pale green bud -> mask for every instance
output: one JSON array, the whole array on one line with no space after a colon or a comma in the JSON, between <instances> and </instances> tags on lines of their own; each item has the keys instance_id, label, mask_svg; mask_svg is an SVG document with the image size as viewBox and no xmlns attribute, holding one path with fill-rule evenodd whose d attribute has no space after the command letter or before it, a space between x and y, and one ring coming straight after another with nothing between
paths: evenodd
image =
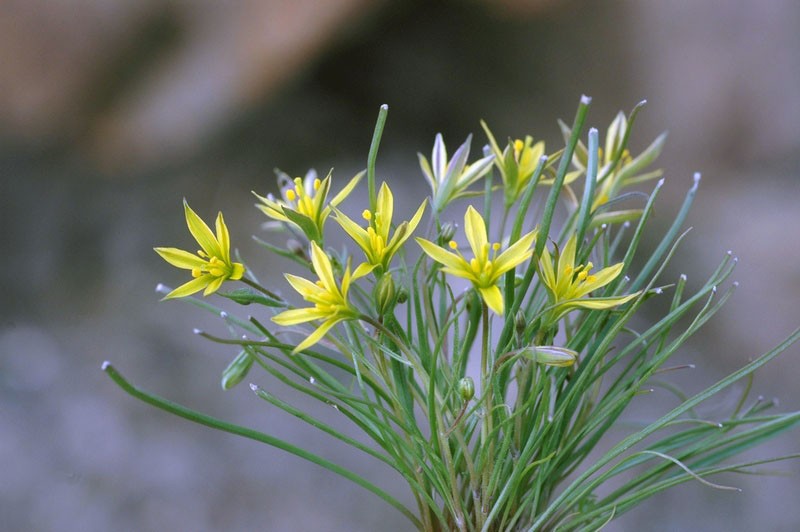
<instances>
[{"instance_id":1,"label":"pale green bud","mask_svg":"<svg viewBox=\"0 0 800 532\"><path fill-rule=\"evenodd\" d=\"M578 355L576 351L562 347L552 346L529 346L519 350L516 354L537 363L550 366L561 367L566 367L571 366L576 362Z\"/></svg>"},{"instance_id":2,"label":"pale green bud","mask_svg":"<svg viewBox=\"0 0 800 532\"><path fill-rule=\"evenodd\" d=\"M471 400L474 395L475 389L474 380L470 377L465 377L460 379L457 386L458 390L460 396L464 402Z\"/></svg>"},{"instance_id":3,"label":"pale green bud","mask_svg":"<svg viewBox=\"0 0 800 532\"><path fill-rule=\"evenodd\" d=\"M401 286L397 291L396 299L396 303L403 304L408 300L409 295L408 291L405 287Z\"/></svg>"},{"instance_id":4,"label":"pale green bud","mask_svg":"<svg viewBox=\"0 0 800 532\"><path fill-rule=\"evenodd\" d=\"M397 295L394 282L390 274L384 274L375 286L374 293L378 314L382 316L392 311L396 301Z\"/></svg>"},{"instance_id":5,"label":"pale green bud","mask_svg":"<svg viewBox=\"0 0 800 532\"><path fill-rule=\"evenodd\" d=\"M242 350L225 369L222 374L221 385L224 390L228 390L232 388L242 381L249 371L255 359L247 352Z\"/></svg>"},{"instance_id":6,"label":"pale green bud","mask_svg":"<svg viewBox=\"0 0 800 532\"><path fill-rule=\"evenodd\" d=\"M442 226L439 237L441 243L447 243L451 241L454 237L456 232L456 228L454 224L449 222L445 222Z\"/></svg>"}]
</instances>

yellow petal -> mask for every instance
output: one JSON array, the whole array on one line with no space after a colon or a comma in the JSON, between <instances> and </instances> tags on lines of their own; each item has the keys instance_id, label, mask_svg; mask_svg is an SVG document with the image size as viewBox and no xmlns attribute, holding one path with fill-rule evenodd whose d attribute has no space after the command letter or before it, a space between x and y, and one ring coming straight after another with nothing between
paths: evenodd
<instances>
[{"instance_id":1,"label":"yellow petal","mask_svg":"<svg viewBox=\"0 0 800 532\"><path fill-rule=\"evenodd\" d=\"M363 176L366 171L362 171L352 178L344 188L330 201L330 206L335 207L345 199L352 191L358 183Z\"/></svg>"},{"instance_id":2,"label":"yellow petal","mask_svg":"<svg viewBox=\"0 0 800 532\"><path fill-rule=\"evenodd\" d=\"M313 240L311 243L311 256L313 268L327 290L334 293L338 293L330 261L326 254Z\"/></svg>"},{"instance_id":3,"label":"yellow petal","mask_svg":"<svg viewBox=\"0 0 800 532\"><path fill-rule=\"evenodd\" d=\"M486 226L483 217L470 204L465 215L465 233L475 256L477 257L482 255L485 245L488 244Z\"/></svg>"},{"instance_id":4,"label":"yellow petal","mask_svg":"<svg viewBox=\"0 0 800 532\"><path fill-rule=\"evenodd\" d=\"M173 266L184 269L192 269L204 267L207 263L205 260L196 255L180 249L174 248L159 247L154 249L163 259Z\"/></svg>"},{"instance_id":5,"label":"yellow petal","mask_svg":"<svg viewBox=\"0 0 800 532\"><path fill-rule=\"evenodd\" d=\"M175 289L165 296L162 300L184 297L191 295L205 288L213 278L212 276L207 274L191 280Z\"/></svg>"},{"instance_id":6,"label":"yellow petal","mask_svg":"<svg viewBox=\"0 0 800 532\"><path fill-rule=\"evenodd\" d=\"M342 318L333 318L325 321L302 342L293 349L292 354L295 354L306 349L319 342L331 328L339 322Z\"/></svg>"},{"instance_id":7,"label":"yellow petal","mask_svg":"<svg viewBox=\"0 0 800 532\"><path fill-rule=\"evenodd\" d=\"M231 268L231 273L228 278L230 280L240 280L243 276L245 272L245 268L243 264L239 263L232 263Z\"/></svg>"},{"instance_id":8,"label":"yellow petal","mask_svg":"<svg viewBox=\"0 0 800 532\"><path fill-rule=\"evenodd\" d=\"M277 324L283 326L289 326L325 318L328 314L313 307L310 308L292 309L284 311L272 317L272 321Z\"/></svg>"},{"instance_id":9,"label":"yellow petal","mask_svg":"<svg viewBox=\"0 0 800 532\"><path fill-rule=\"evenodd\" d=\"M222 212L219 212L215 222L216 236L220 248L221 254L220 258L227 264L230 264L230 241L229 232L224 220Z\"/></svg>"},{"instance_id":10,"label":"yellow petal","mask_svg":"<svg viewBox=\"0 0 800 532\"><path fill-rule=\"evenodd\" d=\"M501 254L493 261L495 278L514 268L521 263L529 259L533 253L530 248L535 240L537 233L535 230L521 237L521 238Z\"/></svg>"},{"instance_id":11,"label":"yellow petal","mask_svg":"<svg viewBox=\"0 0 800 532\"><path fill-rule=\"evenodd\" d=\"M618 263L618 264L605 268L593 274L594 280L590 281L584 281L574 293L574 297L581 297L593 291L606 285L616 278L622 271L624 263Z\"/></svg>"},{"instance_id":12,"label":"yellow petal","mask_svg":"<svg viewBox=\"0 0 800 532\"><path fill-rule=\"evenodd\" d=\"M388 246L392 255L396 252L413 233L421 220L423 214L426 206L426 201L423 201L413 217L407 224L404 232L400 235L399 227L393 236L392 241Z\"/></svg>"},{"instance_id":13,"label":"yellow petal","mask_svg":"<svg viewBox=\"0 0 800 532\"><path fill-rule=\"evenodd\" d=\"M368 256L371 251L371 243L367 231L357 224L351 219L337 209L335 212L335 219L345 231Z\"/></svg>"},{"instance_id":14,"label":"yellow petal","mask_svg":"<svg viewBox=\"0 0 800 532\"><path fill-rule=\"evenodd\" d=\"M437 262L438 262L453 270L471 272L469 265L463 258L453 253L446 251L432 242L421 238L416 238L417 243L421 246L424 252Z\"/></svg>"},{"instance_id":15,"label":"yellow petal","mask_svg":"<svg viewBox=\"0 0 800 532\"><path fill-rule=\"evenodd\" d=\"M493 285L487 288L479 288L480 293L487 306L498 315L503 315L504 307L503 296L498 286Z\"/></svg>"},{"instance_id":16,"label":"yellow petal","mask_svg":"<svg viewBox=\"0 0 800 532\"><path fill-rule=\"evenodd\" d=\"M565 294L572 280L572 275L563 275L567 267L574 268L575 266L575 257L577 241L576 235L573 234L569 239L564 247L561 251L558 262L557 270L558 274L557 282L555 292L560 295Z\"/></svg>"},{"instance_id":17,"label":"yellow petal","mask_svg":"<svg viewBox=\"0 0 800 532\"><path fill-rule=\"evenodd\" d=\"M376 230L380 236L384 237L384 242L388 242L389 238L389 232L393 216L393 195L386 182L383 182L379 190L377 197L377 211L380 215L380 219L378 224L376 224Z\"/></svg>"},{"instance_id":18,"label":"yellow petal","mask_svg":"<svg viewBox=\"0 0 800 532\"><path fill-rule=\"evenodd\" d=\"M284 274L286 279L294 289L305 298L319 293L325 291L313 282L304 278L291 274Z\"/></svg>"},{"instance_id":19,"label":"yellow petal","mask_svg":"<svg viewBox=\"0 0 800 532\"><path fill-rule=\"evenodd\" d=\"M206 254L210 257L214 256L221 257L219 245L213 233L206 223L189 207L188 203L184 198L184 206L187 225L190 232Z\"/></svg>"},{"instance_id":20,"label":"yellow petal","mask_svg":"<svg viewBox=\"0 0 800 532\"><path fill-rule=\"evenodd\" d=\"M539 263L541 280L553 295L555 295L556 279L554 269L553 271L552 259L548 251L546 246L542 249L542 254Z\"/></svg>"},{"instance_id":21,"label":"yellow petal","mask_svg":"<svg viewBox=\"0 0 800 532\"><path fill-rule=\"evenodd\" d=\"M217 291L221 286L226 279L225 277L213 277L213 276L205 289L203 295L207 296Z\"/></svg>"}]
</instances>

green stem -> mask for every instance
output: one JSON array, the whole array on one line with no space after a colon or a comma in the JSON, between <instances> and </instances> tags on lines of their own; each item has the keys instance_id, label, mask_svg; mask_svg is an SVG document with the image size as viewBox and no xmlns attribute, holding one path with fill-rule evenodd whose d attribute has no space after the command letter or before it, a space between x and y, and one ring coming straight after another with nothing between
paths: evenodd
<instances>
[{"instance_id":1,"label":"green stem","mask_svg":"<svg viewBox=\"0 0 800 532\"><path fill-rule=\"evenodd\" d=\"M375 186L375 168L379 146L388 113L388 105L384 104L380 107L378 117L375 128L368 155L367 172L368 190L370 206L370 211L374 213L377 207L377 200Z\"/></svg>"},{"instance_id":2,"label":"green stem","mask_svg":"<svg viewBox=\"0 0 800 532\"><path fill-rule=\"evenodd\" d=\"M341 466L275 437L244 427L232 424L198 412L178 404L144 391L131 384L108 362L104 362L101 369L124 391L135 398L172 414L202 425L264 443L282 450L316 464L353 482L376 495L397 509L411 521L418 529L422 529L422 525L409 509L387 493L362 477Z\"/></svg>"}]
</instances>

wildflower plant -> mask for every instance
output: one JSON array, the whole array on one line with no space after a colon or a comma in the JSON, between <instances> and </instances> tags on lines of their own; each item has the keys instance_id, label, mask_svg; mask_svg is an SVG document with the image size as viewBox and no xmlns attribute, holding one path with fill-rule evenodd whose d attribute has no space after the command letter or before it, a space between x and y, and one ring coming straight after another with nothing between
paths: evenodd
<instances>
[{"instance_id":1,"label":"wildflower plant","mask_svg":"<svg viewBox=\"0 0 800 532\"><path fill-rule=\"evenodd\" d=\"M741 453L799 424L800 413L770 413L771 401L748 401L752 374L800 338L800 328L780 345L696 395L678 394L660 418L636 424L622 423L626 409L660 380L671 379L666 389L677 390L683 374L667 364L685 342L719 310L737 284L728 282L737 259L728 253L708 279L691 292L686 277L668 278L666 268L686 232L681 229L700 183L697 175L670 227L647 256L636 258L664 180L659 180L647 193L629 194L622 190L661 175L649 169L662 147L663 135L635 158L627 147L637 111L614 118L601 151L597 129L589 129L585 146L580 140L591 99L583 96L572 126L562 126L567 145L550 155L530 135L501 149L486 125L487 155L469 164L469 137L449 159L441 136L436 136L431 160L418 156L432 195L413 212L399 217L388 183L376 190L375 162L388 107L381 108L365 172L368 202L358 223L342 212L344 200L360 183L360 173L328 200L334 176L291 179L279 173L281 198L257 195L259 210L293 237L287 248L259 239L266 249L312 275L285 274L291 294L284 298L260 284L253 270L231 260L228 229L219 213L214 234L185 203L188 228L202 249L196 255L172 248L155 248L170 265L191 270L194 279L168 294L219 314L223 333L196 332L236 356L222 372L222 386L228 390L247 378L256 397L362 453L365 459L384 463L407 483L416 504L411 508L371 480L298 445L191 410L134 387L108 362L102 367L124 391L155 406L192 421L271 445L321 466L365 488L405 515L413 527L425 531L595 530L650 497L689 480L722 490L736 489L711 480L721 472L742 472L767 460L737 459ZM305 412L273 394L268 376L321 403L320 412ZM718 392L744 379L740 400L726 413L704 408ZM239 318L192 294L204 290L248 306L246 318ZM355 241L355 248L336 251L323 237L332 230ZM340 431L329 417L343 414L363 438ZM665 307L663 318L633 321L643 310L654 312ZM463 217L463 233L445 216ZM639 205L621 210L625 199ZM223 292L222 285L246 285Z\"/></svg>"}]
</instances>

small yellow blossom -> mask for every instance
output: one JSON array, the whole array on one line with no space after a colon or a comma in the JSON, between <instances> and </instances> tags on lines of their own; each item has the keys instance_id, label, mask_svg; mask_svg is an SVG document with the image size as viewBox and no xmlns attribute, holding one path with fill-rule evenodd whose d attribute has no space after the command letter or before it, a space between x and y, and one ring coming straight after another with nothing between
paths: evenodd
<instances>
[{"instance_id":1,"label":"small yellow blossom","mask_svg":"<svg viewBox=\"0 0 800 532\"><path fill-rule=\"evenodd\" d=\"M577 241L576 236L572 235L562 251L554 268L554 261L545 247L539 262L540 277L548 292L550 301L553 306L550 316L550 321L555 321L567 312L576 308L601 309L608 309L625 303L636 297L639 292L624 296L585 298L590 292L605 286L615 279L621 273L624 263L619 263L602 269L592 275L593 264L589 262L585 265L576 265L575 260Z\"/></svg>"},{"instance_id":2,"label":"small yellow blossom","mask_svg":"<svg viewBox=\"0 0 800 532\"><path fill-rule=\"evenodd\" d=\"M242 263L231 262L229 233L221 212L219 212L216 221L216 236L211 230L195 212L189 207L188 203L184 200L185 215L189 231L201 247L196 254L174 248L158 247L153 249L169 263L179 268L191 270L194 279L177 288L166 295L164 299L184 297L205 289L203 295L208 295L218 290L225 280L238 280L242 278L245 270Z\"/></svg>"},{"instance_id":3,"label":"small yellow blossom","mask_svg":"<svg viewBox=\"0 0 800 532\"><path fill-rule=\"evenodd\" d=\"M401 223L390 237L390 233L393 215L393 195L385 181L378 192L375 213L365 209L361 215L368 223L367 229L363 228L341 212L337 210L335 219L364 252L368 263L376 268L378 273L382 273L388 270L389 264L393 256L411 235L421 220L425 207L425 202L422 203L410 221Z\"/></svg>"},{"instance_id":4,"label":"small yellow blossom","mask_svg":"<svg viewBox=\"0 0 800 532\"><path fill-rule=\"evenodd\" d=\"M537 166L545 153L545 145L543 141L534 143L533 137L527 136L523 139L510 140L505 149L501 151L499 146L485 122L480 122L489 140L495 163L500 172L503 183L503 187L506 207L510 206L521 196L534 173Z\"/></svg>"},{"instance_id":5,"label":"small yellow blossom","mask_svg":"<svg viewBox=\"0 0 800 532\"><path fill-rule=\"evenodd\" d=\"M253 192L261 203L255 205L267 216L280 222L292 224L300 229L310 241L322 243L324 224L330 214L332 209L344 200L353 190L362 176L363 172L356 175L330 202L326 203L331 184L331 177L330 173L322 180L318 179L315 170L309 170L304 179L299 177L292 180L285 173L279 173L279 183L282 199L277 199L271 193L265 197Z\"/></svg>"},{"instance_id":6,"label":"small yellow blossom","mask_svg":"<svg viewBox=\"0 0 800 532\"><path fill-rule=\"evenodd\" d=\"M504 311L504 303L502 294L498 285L502 275L514 268L531 257L532 253L531 247L536 238L536 230L526 234L501 253L499 244L491 245L488 240L486 226L482 216L470 205L465 214L465 232L474 256L469 262L457 249L457 245L452 241L448 246L456 252L451 252L427 240L420 238L416 239L423 251L436 261L444 265L443 272L470 280L481 295L486 305L496 313L502 315Z\"/></svg>"},{"instance_id":7,"label":"small yellow blossom","mask_svg":"<svg viewBox=\"0 0 800 532\"><path fill-rule=\"evenodd\" d=\"M293 353L304 350L319 342L332 327L342 321L356 318L361 314L346 300L351 282L369 273L373 267L363 263L351 274L349 264L345 269L340 287L335 280L330 259L318 245L311 241L311 259L313 268L319 279L315 282L290 274L285 274L286 279L295 290L307 301L314 304L313 307L287 310L273 317L272 321L281 326L289 326L318 320L322 320L321 324L303 341L294 348Z\"/></svg>"}]
</instances>

